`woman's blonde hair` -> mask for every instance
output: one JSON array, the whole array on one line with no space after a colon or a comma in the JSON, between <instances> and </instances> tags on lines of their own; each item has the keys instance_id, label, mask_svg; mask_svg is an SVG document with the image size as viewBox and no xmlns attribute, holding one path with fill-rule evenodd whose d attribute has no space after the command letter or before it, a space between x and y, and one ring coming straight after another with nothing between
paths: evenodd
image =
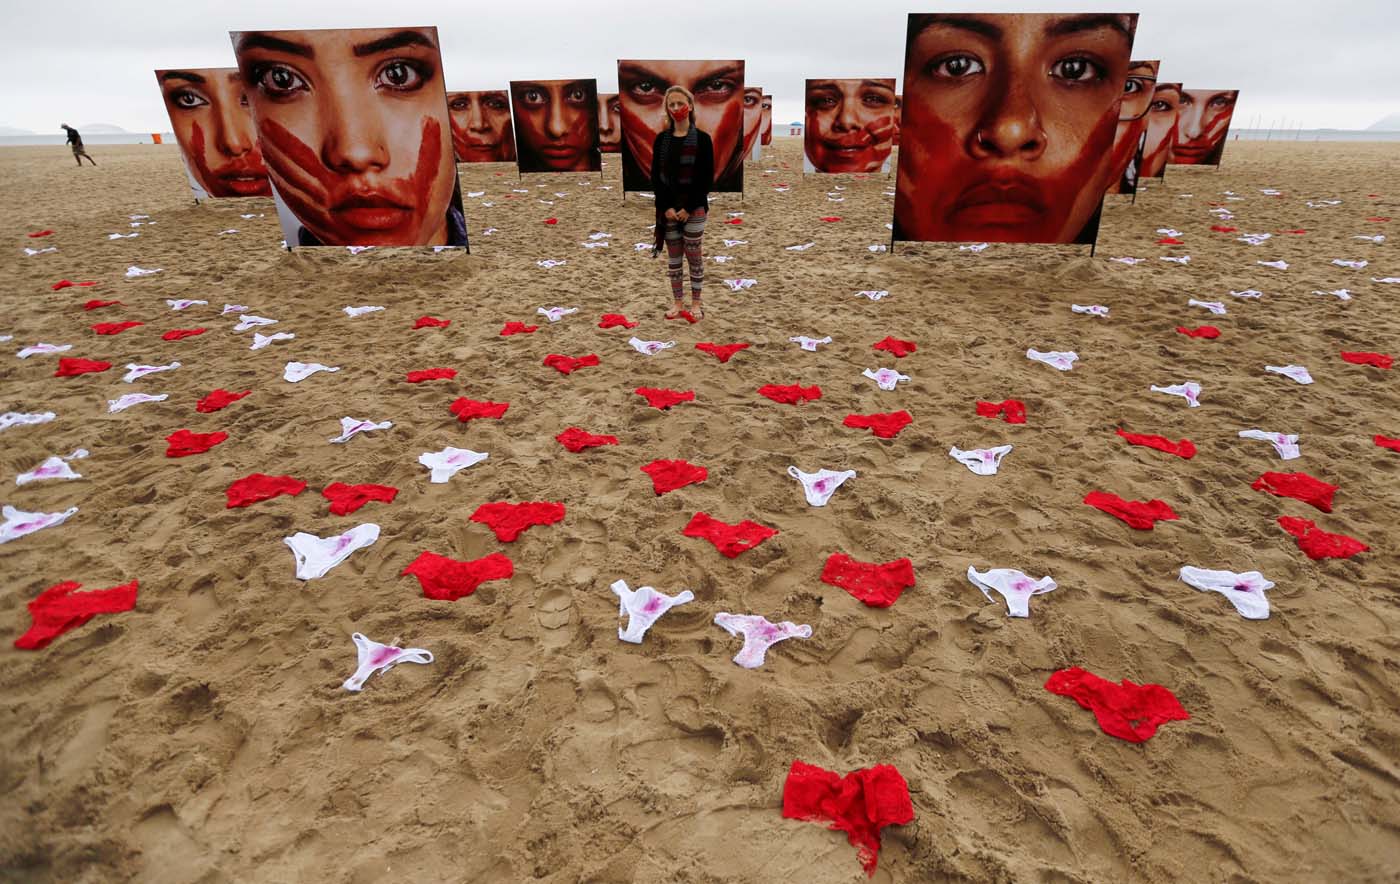
<instances>
[{"instance_id":1,"label":"woman's blonde hair","mask_svg":"<svg viewBox=\"0 0 1400 884\"><path fill-rule=\"evenodd\" d=\"M678 85L671 85L665 92L663 98L663 108L665 108L669 102L669 96L674 92L678 92L684 96L690 109L691 125L695 125L694 117L695 111L695 100L693 95L689 90L682 86ZM667 130L674 129L675 121L667 110L666 114L667 122Z\"/></svg>"}]
</instances>

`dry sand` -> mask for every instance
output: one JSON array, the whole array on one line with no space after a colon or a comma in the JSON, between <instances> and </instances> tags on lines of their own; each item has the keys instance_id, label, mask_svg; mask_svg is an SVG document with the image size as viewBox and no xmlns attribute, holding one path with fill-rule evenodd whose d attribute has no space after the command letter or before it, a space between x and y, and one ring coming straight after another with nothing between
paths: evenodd
<instances>
[{"instance_id":1,"label":"dry sand","mask_svg":"<svg viewBox=\"0 0 1400 884\"><path fill-rule=\"evenodd\" d=\"M1400 165L1395 144L1231 143L1222 170L1174 168L1135 204L1112 197L1095 259L1083 248L903 246L894 257L866 250L888 237L890 179L801 178L799 141L779 138L774 159L751 165L750 197L717 199L706 250L735 260L708 266L709 318L695 326L661 320L668 297L661 263L631 249L648 238L651 203L621 196L615 161L603 175L531 178L462 166L474 253L283 251L270 200L191 205L176 147L94 147L99 167L77 169L61 147L0 151L6 353L41 340L117 364L110 374L54 379L55 356L0 360L0 410L57 411L57 422L3 431L4 502L29 510L81 509L68 523L1 546L0 879L24 881L248 881L851 882L863 875L842 834L780 817L782 782L793 758L842 772L888 762L908 777L918 819L886 830L876 881L1393 881L1400 850L1398 454L1372 445L1371 434L1400 435L1394 372L1342 363L1340 349L1400 351L1399 288L1368 281L1400 274L1393 248L1351 238L1400 230ZM1069 666L1169 687L1192 714L1137 746L1104 735L1088 711L1042 688L1050 672ZM97 618L37 653L13 650L33 596L63 579L105 588L139 578L136 610ZM463 560L505 551L517 574L454 603L428 600L401 570L425 549ZM817 576L835 550L872 562L911 556L919 581L892 609L870 609ZM1184 564L1261 572L1274 581L1272 620L1245 622L1219 594L1196 592L1176 579ZM368 520L384 535L319 581L301 583L282 538L299 530L327 536ZM814 636L777 645L760 671L732 664L740 644L711 623L718 610L811 624ZM639 647L618 642L614 579L698 597L664 617ZM1019 568L1060 582L1017 621L967 583L967 566ZM561 500L568 517L505 545L468 517L483 501ZM782 533L732 561L680 530L695 512L776 526ZM349 694L354 632L432 650L436 663L401 666ZM1310 562L1274 521L1289 513L1371 544L1357 559ZM1341 486L1334 514L1249 489L1260 472L1297 468ZM1093 489L1167 501L1182 517L1142 533L1080 502ZM223 489L250 472L288 473L311 483L307 493L226 511ZM394 484L399 499L335 518L318 491L332 481ZM710 468L710 480L658 498L639 465L678 456ZM823 509L808 508L787 465L858 470ZM223 303L247 304L297 338L251 353ZM416 456L449 445L489 452L490 460L432 486ZM9 486L13 475L82 445L81 481ZM905 408L915 422L891 441L840 425L843 415ZM1209 230L1208 205L1229 189L1240 230L1276 234L1258 248ZM647 359L597 318L615 310L641 321L639 337L679 341L675 349ZM163 437L180 427L232 435L209 454L168 460ZM1121 442L1114 428L1194 440L1201 452L1189 462ZM997 476L975 477L947 451L1014 443ZM447 405L459 395L511 403L504 420L457 423ZM619 436L623 444L569 455L552 437L569 425ZM1268 444L1236 438L1250 427L1301 434L1302 459L1282 464ZM754 394L762 383L821 384L822 400L784 407ZM656 412L630 391L640 385L696 389L698 401ZM1024 427L975 416L976 399L1026 401ZM603 364L565 377L540 364L546 353L600 354ZM345 416L394 421L394 428L330 446ZM197 415L193 404L215 387L254 393L218 414ZM105 401L128 391L167 392L171 399L109 416ZM280 374L292 358L344 367L292 386ZM1026 348L1078 350L1069 374L1025 359ZM1192 379L1205 386L1200 409L1147 388ZM898 392L881 392L859 372L885 365L913 376ZM122 366L179 359L180 370L123 385ZM726 365L691 348L702 340L755 344ZM870 345L888 334L917 341L919 352L897 362ZM44 228L59 253L23 258L24 232ZM457 380L407 385L408 370L454 366ZM115 337L95 337L90 323L132 318L148 324ZM1262 366L1304 363L1318 382L1302 387ZM1209 323L1224 330L1218 341L1186 339L1173 327ZM541 321L536 335L497 336L506 320ZM797 333L836 339L816 354L787 343ZM534 312L557 303L581 311L552 326ZM1154 246L1159 226L1180 229L1187 247ZM1189 297L1228 302L1226 317L1186 306ZM1109 305L1109 319L1071 314L1070 303ZM165 343L161 331L199 325L206 335ZM127 307L84 313L89 297L120 298ZM452 319L451 328L411 330L423 313ZM100 280L96 289L49 290L63 278ZM389 309L351 320L340 308L369 303ZM155 277L123 280L128 265L165 268ZM733 295L722 278L756 277L756 287ZM157 221L125 240L131 212ZM613 234L608 249L579 247L595 231ZM1360 272L1328 263L1361 256L1373 262ZM210 302L176 314L166 297ZM1311 293L1347 286L1352 302ZM878 304L853 293L889 289Z\"/></svg>"}]
</instances>

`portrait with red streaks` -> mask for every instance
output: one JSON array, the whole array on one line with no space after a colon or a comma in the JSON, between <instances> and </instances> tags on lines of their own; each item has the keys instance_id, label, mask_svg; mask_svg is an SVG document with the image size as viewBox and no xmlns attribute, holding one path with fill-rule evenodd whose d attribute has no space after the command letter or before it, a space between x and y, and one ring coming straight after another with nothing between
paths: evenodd
<instances>
[{"instance_id":1,"label":"portrait with red streaks","mask_svg":"<svg viewBox=\"0 0 1400 884\"><path fill-rule=\"evenodd\" d=\"M763 103L762 87L745 86L743 99L744 115L744 136L741 150L744 158L750 160L759 160L762 125Z\"/></svg>"},{"instance_id":2,"label":"portrait with red streaks","mask_svg":"<svg viewBox=\"0 0 1400 884\"><path fill-rule=\"evenodd\" d=\"M453 145L456 163L516 162L516 150L512 126L509 93L505 90L449 92L447 98Z\"/></svg>"},{"instance_id":3,"label":"portrait with red streaks","mask_svg":"<svg viewBox=\"0 0 1400 884\"><path fill-rule=\"evenodd\" d=\"M888 170L889 160L898 130L899 102L893 78L878 79L808 79L805 86L804 171L827 173L867 173Z\"/></svg>"},{"instance_id":4,"label":"portrait with red streaks","mask_svg":"<svg viewBox=\"0 0 1400 884\"><path fill-rule=\"evenodd\" d=\"M517 140L518 168L521 173L599 171L602 167L599 146L599 102L596 79L510 81L510 88L513 119Z\"/></svg>"},{"instance_id":5,"label":"portrait with red streaks","mask_svg":"<svg viewBox=\"0 0 1400 884\"><path fill-rule=\"evenodd\" d=\"M1169 163L1175 165L1219 165L1238 98L1238 90L1182 89L1177 126Z\"/></svg>"},{"instance_id":6,"label":"portrait with red streaks","mask_svg":"<svg viewBox=\"0 0 1400 884\"><path fill-rule=\"evenodd\" d=\"M1114 173L1112 149L1127 81L1137 15L1112 13L1041 13L1027 14L939 13L910 15L907 34L894 224L896 240L935 242L970 241L1089 244L1095 240L1105 190Z\"/></svg>"},{"instance_id":7,"label":"portrait with red streaks","mask_svg":"<svg viewBox=\"0 0 1400 884\"><path fill-rule=\"evenodd\" d=\"M174 134L181 149L196 199L255 196L271 196L267 169L261 153L243 82L237 68L189 68L155 70Z\"/></svg>"},{"instance_id":8,"label":"portrait with red streaks","mask_svg":"<svg viewBox=\"0 0 1400 884\"><path fill-rule=\"evenodd\" d=\"M1176 138L1178 118L1182 95L1182 83L1156 83L1147 118L1138 171L1138 181L1149 178L1163 178L1171 155L1172 146Z\"/></svg>"},{"instance_id":9,"label":"portrait with red streaks","mask_svg":"<svg viewBox=\"0 0 1400 884\"><path fill-rule=\"evenodd\" d=\"M648 191L652 189L651 174L653 153L658 135L669 126L663 96L671 85L681 85L694 95L693 121L696 127L710 136L713 147L715 175L711 193L740 192L743 188L745 116L744 60L646 60L624 59L618 61L618 81L623 132L622 147L623 183L625 191Z\"/></svg>"},{"instance_id":10,"label":"portrait with red streaks","mask_svg":"<svg viewBox=\"0 0 1400 884\"><path fill-rule=\"evenodd\" d=\"M1148 117L1153 101L1160 60L1133 60L1130 64L1113 146L1113 163L1114 171L1107 190L1108 193L1129 194L1135 193Z\"/></svg>"},{"instance_id":11,"label":"portrait with red streaks","mask_svg":"<svg viewBox=\"0 0 1400 884\"><path fill-rule=\"evenodd\" d=\"M772 110L773 96L769 94L762 95L761 118L761 128L762 130L760 140L761 146L769 146L772 142Z\"/></svg>"},{"instance_id":12,"label":"portrait with red streaks","mask_svg":"<svg viewBox=\"0 0 1400 884\"><path fill-rule=\"evenodd\" d=\"M620 98L618 93L598 93L598 135L599 151L606 153L619 153L621 149L621 139L622 135Z\"/></svg>"},{"instance_id":13,"label":"portrait with red streaks","mask_svg":"<svg viewBox=\"0 0 1400 884\"><path fill-rule=\"evenodd\" d=\"M457 178L437 31L430 28L403 28L233 32L231 36L288 244L305 246L467 246L467 233Z\"/></svg>"}]
</instances>

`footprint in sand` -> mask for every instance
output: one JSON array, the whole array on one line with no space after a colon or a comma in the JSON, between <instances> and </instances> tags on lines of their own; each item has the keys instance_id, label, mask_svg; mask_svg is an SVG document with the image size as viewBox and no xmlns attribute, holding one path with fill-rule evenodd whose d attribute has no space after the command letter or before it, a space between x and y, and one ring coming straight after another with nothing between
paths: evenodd
<instances>
[{"instance_id":1,"label":"footprint in sand","mask_svg":"<svg viewBox=\"0 0 1400 884\"><path fill-rule=\"evenodd\" d=\"M562 589L548 590L540 596L535 606L537 623L545 630L559 630L569 625L573 617L573 601L570 593Z\"/></svg>"}]
</instances>

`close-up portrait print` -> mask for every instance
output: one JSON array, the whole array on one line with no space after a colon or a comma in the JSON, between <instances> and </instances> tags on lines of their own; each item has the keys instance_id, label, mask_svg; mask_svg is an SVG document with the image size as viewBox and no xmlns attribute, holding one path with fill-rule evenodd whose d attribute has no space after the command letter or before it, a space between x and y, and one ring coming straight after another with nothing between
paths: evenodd
<instances>
[{"instance_id":1,"label":"close-up portrait print","mask_svg":"<svg viewBox=\"0 0 1400 884\"><path fill-rule=\"evenodd\" d=\"M1153 101L1160 60L1134 60L1130 64L1113 147L1114 174L1107 189L1107 193L1131 194L1136 192L1136 182L1148 116Z\"/></svg>"},{"instance_id":2,"label":"close-up portrait print","mask_svg":"<svg viewBox=\"0 0 1400 884\"><path fill-rule=\"evenodd\" d=\"M517 80L510 83L512 110L517 141L518 169L522 173L600 171L601 163L598 141L599 131L599 102L596 79Z\"/></svg>"},{"instance_id":3,"label":"close-up portrait print","mask_svg":"<svg viewBox=\"0 0 1400 884\"><path fill-rule=\"evenodd\" d=\"M1153 91L1153 97L1147 114L1137 180L1151 178L1163 178L1170 158L1177 131L1178 115L1182 93L1182 84L1158 82Z\"/></svg>"},{"instance_id":4,"label":"close-up portrait print","mask_svg":"<svg viewBox=\"0 0 1400 884\"><path fill-rule=\"evenodd\" d=\"M230 37L251 106L288 245L308 246L467 246L467 234L458 185L436 27L233 32Z\"/></svg>"},{"instance_id":5,"label":"close-up portrait print","mask_svg":"<svg viewBox=\"0 0 1400 884\"><path fill-rule=\"evenodd\" d=\"M1219 165L1227 137L1238 96L1238 90L1182 89L1175 138L1171 151L1170 163L1176 165Z\"/></svg>"},{"instance_id":6,"label":"close-up portrait print","mask_svg":"<svg viewBox=\"0 0 1400 884\"><path fill-rule=\"evenodd\" d=\"M745 158L751 160L759 159L761 144L763 96L761 87L745 86L744 105L744 137L742 149L742 153Z\"/></svg>"},{"instance_id":7,"label":"close-up portrait print","mask_svg":"<svg viewBox=\"0 0 1400 884\"><path fill-rule=\"evenodd\" d=\"M888 170L888 164L898 131L899 109L894 78L868 79L808 79L805 86L804 171L828 173L868 173Z\"/></svg>"},{"instance_id":8,"label":"close-up portrait print","mask_svg":"<svg viewBox=\"0 0 1400 884\"><path fill-rule=\"evenodd\" d=\"M693 124L710 136L714 153L715 181L711 192L742 192L745 124L744 61L737 60L620 60L618 64L619 90L623 130L622 156L624 190L645 191L651 188L652 149L657 136L668 123L664 102L665 91L672 85L683 86L695 96Z\"/></svg>"},{"instance_id":9,"label":"close-up portrait print","mask_svg":"<svg viewBox=\"0 0 1400 884\"><path fill-rule=\"evenodd\" d=\"M452 141L456 162L465 163L516 162L516 153L512 125L509 93L505 90L447 92L447 105L452 134Z\"/></svg>"},{"instance_id":10,"label":"close-up portrait print","mask_svg":"<svg viewBox=\"0 0 1400 884\"><path fill-rule=\"evenodd\" d=\"M772 142L772 106L773 96L766 94L762 96L762 109L761 122L762 132L760 140L761 146L769 146Z\"/></svg>"},{"instance_id":11,"label":"close-up portrait print","mask_svg":"<svg viewBox=\"0 0 1400 884\"><path fill-rule=\"evenodd\" d=\"M604 153L620 153L622 136L620 99L618 93L598 93L598 141L600 151Z\"/></svg>"},{"instance_id":12,"label":"close-up portrait print","mask_svg":"<svg viewBox=\"0 0 1400 884\"><path fill-rule=\"evenodd\" d=\"M186 68L155 71L173 131L181 150L195 199L272 195L243 81L237 68Z\"/></svg>"},{"instance_id":13,"label":"close-up portrait print","mask_svg":"<svg viewBox=\"0 0 1400 884\"><path fill-rule=\"evenodd\" d=\"M910 15L907 34L894 228L896 239L911 241L970 241L1056 243L1092 243L1096 235L1104 192L1114 172L1112 148L1127 79L1137 15L1108 13L1022 14L942 13Z\"/></svg>"}]
</instances>

